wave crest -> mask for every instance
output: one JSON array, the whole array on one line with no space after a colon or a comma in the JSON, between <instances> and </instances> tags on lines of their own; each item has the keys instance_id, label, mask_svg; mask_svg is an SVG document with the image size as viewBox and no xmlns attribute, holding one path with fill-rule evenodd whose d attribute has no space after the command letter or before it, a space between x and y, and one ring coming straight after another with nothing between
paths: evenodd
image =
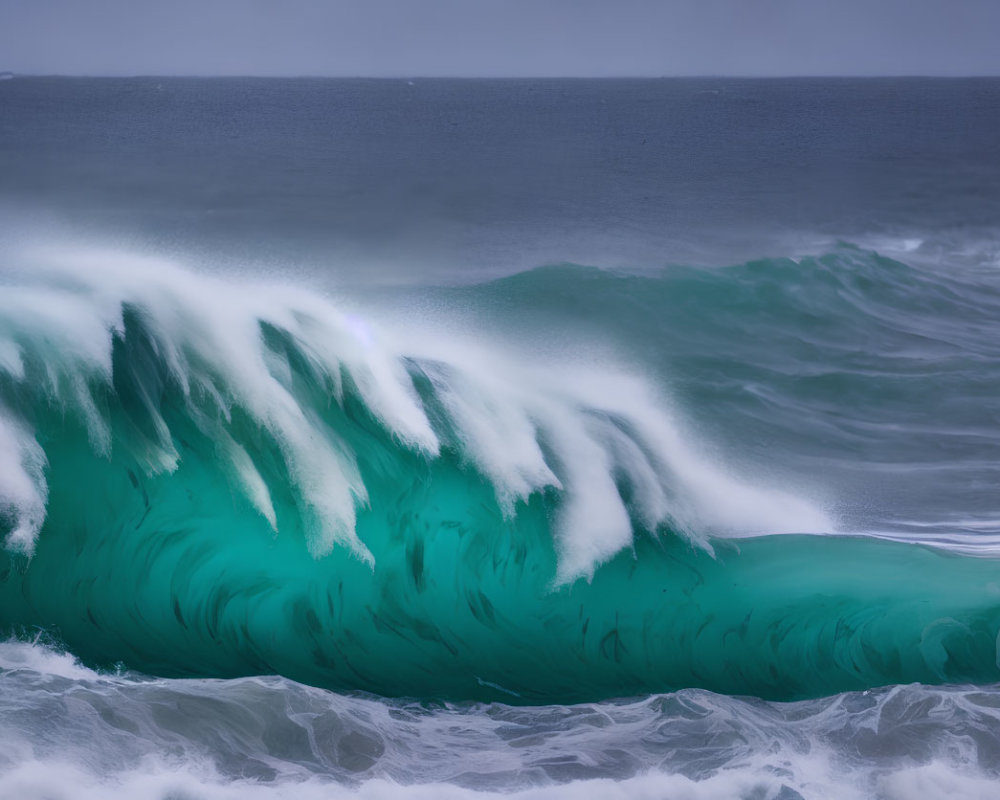
<instances>
[{"instance_id":1,"label":"wave crest","mask_svg":"<svg viewBox=\"0 0 1000 800\"><path fill-rule=\"evenodd\" d=\"M0 394L9 411L0 422L0 453L13 462L0 481L0 501L14 510L15 525L6 544L30 553L41 524L45 497L44 452L27 431L47 437L39 407L54 407L83 426L96 456L125 447L146 476L173 472L182 457L176 411L216 446L215 457L233 485L277 531L280 526L272 495L290 487L313 554L320 557L342 544L367 561L372 555L357 534L357 514L370 502L364 474L379 471L380 437L431 460L447 447L490 482L499 505L509 517L535 493L555 492L561 500L554 532L559 558L557 583L584 576L632 542L633 529L676 531L707 548L710 536L830 531L834 524L823 511L792 495L737 479L699 455L661 395L644 380L617 367L537 363L531 354L413 331L391 334L343 305L310 290L198 275L166 261L93 251L71 257L46 254L43 268L9 282L0 298ZM276 474L262 450L261 436L279 453L282 469ZM360 404L361 416L347 409L353 400Z\"/></svg>"}]
</instances>

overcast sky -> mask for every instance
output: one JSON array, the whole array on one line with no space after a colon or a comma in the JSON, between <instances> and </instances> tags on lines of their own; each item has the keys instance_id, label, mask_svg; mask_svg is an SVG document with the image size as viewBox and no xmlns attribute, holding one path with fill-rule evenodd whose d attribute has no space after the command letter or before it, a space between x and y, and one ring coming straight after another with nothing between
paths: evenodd
<instances>
[{"instance_id":1,"label":"overcast sky","mask_svg":"<svg viewBox=\"0 0 1000 800\"><path fill-rule=\"evenodd\" d=\"M195 0L0 0L0 70L50 74L132 75L138 74L405 76L893 75L1000 75L1000 0L603 0Z\"/></svg>"}]
</instances>

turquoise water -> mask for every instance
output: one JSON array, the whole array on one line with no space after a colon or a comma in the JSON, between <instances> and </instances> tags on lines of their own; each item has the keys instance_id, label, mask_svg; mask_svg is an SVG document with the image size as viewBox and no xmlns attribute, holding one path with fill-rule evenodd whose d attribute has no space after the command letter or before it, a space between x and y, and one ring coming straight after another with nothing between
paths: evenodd
<instances>
[{"instance_id":1,"label":"turquoise water","mask_svg":"<svg viewBox=\"0 0 1000 800\"><path fill-rule=\"evenodd\" d=\"M87 663L170 676L230 677L275 673L324 688L449 699L563 703L692 688L788 701L898 683L994 682L999 678L1000 589L993 560L868 536L839 536L832 515L791 494L735 477L700 457L641 379L604 367L543 378L523 364L479 371L463 350L429 341L417 355L397 351L361 318L311 294L233 285L159 265L156 279L95 270L89 279L54 277L29 287L8 287L4 347L14 355L3 381L7 426L26 442L20 456L24 479L44 501L44 522L28 497L9 503L0 622L9 630L50 630ZM573 287L606 279L566 269L523 276L537 290L554 279ZM15 319L34 303L54 308L76 304L80 313L59 330L59 320ZM692 291L690 274L645 280L647 291ZM792 264L742 267L737 276L762 276L756 295ZM904 266L855 250L846 251L895 279ZM808 265L824 283L836 276L837 258ZM785 312L777 298L767 311Z\"/></svg>"}]
</instances>

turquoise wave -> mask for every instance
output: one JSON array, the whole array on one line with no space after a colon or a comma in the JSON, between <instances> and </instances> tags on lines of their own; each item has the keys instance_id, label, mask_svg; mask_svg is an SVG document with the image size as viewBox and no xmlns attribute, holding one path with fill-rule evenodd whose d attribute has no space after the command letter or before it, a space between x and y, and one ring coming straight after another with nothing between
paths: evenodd
<instances>
[{"instance_id":1,"label":"turquoise wave","mask_svg":"<svg viewBox=\"0 0 1000 800\"><path fill-rule=\"evenodd\" d=\"M165 268L138 278L130 270L71 271L6 287L0 302L0 508L7 547L0 557L0 627L19 633L45 628L91 665L128 667L163 676L235 676L275 672L309 684L390 695L560 703L689 687L775 699L805 698L893 683L989 682L999 680L1000 582L994 561L870 538L814 535L835 527L826 515L798 497L735 479L692 455L672 416L642 382L618 373L544 375L454 348L393 350L363 321L308 293L250 289Z\"/></svg>"}]
</instances>

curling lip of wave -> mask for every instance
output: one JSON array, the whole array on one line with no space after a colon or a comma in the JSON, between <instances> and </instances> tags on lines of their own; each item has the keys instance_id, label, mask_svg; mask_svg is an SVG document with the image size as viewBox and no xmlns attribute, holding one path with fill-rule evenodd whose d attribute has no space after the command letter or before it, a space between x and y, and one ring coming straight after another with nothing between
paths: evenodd
<instances>
[{"instance_id":1,"label":"curling lip of wave","mask_svg":"<svg viewBox=\"0 0 1000 800\"><path fill-rule=\"evenodd\" d=\"M8 383L82 421L98 455L120 446L102 409L100 393L114 385L112 354L115 340L125 336L127 314L139 317L173 383L180 387L195 425L215 440L235 486L273 527L278 528L270 486L247 451L227 432L236 408L277 439L300 508L314 519L308 542L313 555L322 556L341 543L369 561L371 556L355 532L357 509L369 501L356 453L299 398L297 380L268 337L271 333L292 342L316 386L340 404L348 382L374 417L398 443L433 460L445 446L454 449L492 483L500 506L509 516L535 492L559 491L563 498L555 532L560 582L588 574L632 541L633 518L649 531L665 525L707 548L709 536L832 531L834 524L824 512L791 494L742 482L697 454L663 401L642 379L617 369L524 363L495 347L485 348L408 331L396 339L318 294L285 286L252 285L194 274L169 262L115 252L37 253L44 267L8 283L0 297L0 371ZM45 520L45 454L31 434L30 414L9 404L0 417L1 505L16 520L6 546L29 553ZM149 475L173 471L181 457L168 424L147 397L143 467ZM623 481L629 488L629 503L622 498Z\"/></svg>"}]
</instances>

